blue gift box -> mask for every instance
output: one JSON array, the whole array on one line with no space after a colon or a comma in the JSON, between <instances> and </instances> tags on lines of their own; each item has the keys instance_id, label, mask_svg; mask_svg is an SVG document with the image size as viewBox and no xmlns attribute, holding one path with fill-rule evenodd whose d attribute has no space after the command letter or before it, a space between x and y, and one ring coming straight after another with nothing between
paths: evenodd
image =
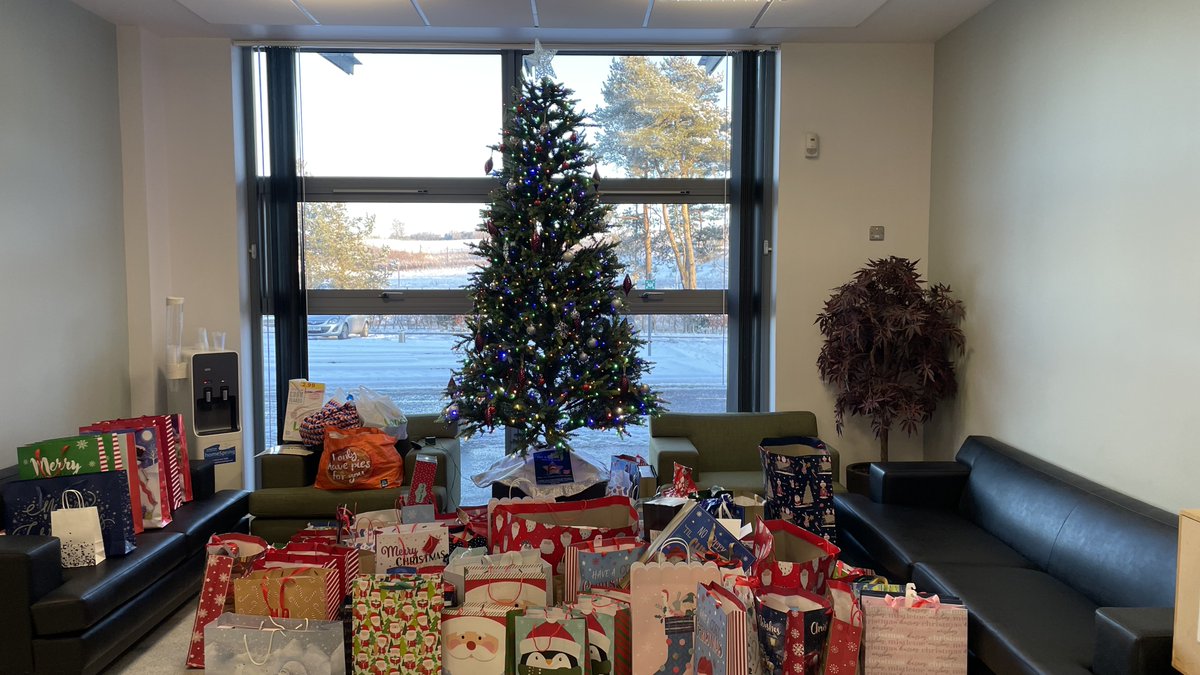
<instances>
[{"instance_id":1,"label":"blue gift box","mask_svg":"<svg viewBox=\"0 0 1200 675\"><path fill-rule=\"evenodd\" d=\"M3 492L5 529L9 535L51 535L51 511L61 508L63 491L73 489L82 493L85 506L96 506L98 510L106 556L122 556L134 551L135 544L128 478L123 470L108 472L10 482Z\"/></svg>"}]
</instances>

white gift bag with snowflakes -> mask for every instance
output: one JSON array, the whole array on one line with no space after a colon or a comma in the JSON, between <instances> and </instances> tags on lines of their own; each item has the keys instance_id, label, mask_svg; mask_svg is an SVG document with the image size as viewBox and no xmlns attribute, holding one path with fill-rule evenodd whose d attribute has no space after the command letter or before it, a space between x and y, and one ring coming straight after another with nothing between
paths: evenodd
<instances>
[{"instance_id":1,"label":"white gift bag with snowflakes","mask_svg":"<svg viewBox=\"0 0 1200 675\"><path fill-rule=\"evenodd\" d=\"M82 492L73 489L64 491L61 500L61 507L51 512L51 535L60 539L61 553L61 563L64 568L95 566L106 559L98 508L94 506L85 506Z\"/></svg>"}]
</instances>

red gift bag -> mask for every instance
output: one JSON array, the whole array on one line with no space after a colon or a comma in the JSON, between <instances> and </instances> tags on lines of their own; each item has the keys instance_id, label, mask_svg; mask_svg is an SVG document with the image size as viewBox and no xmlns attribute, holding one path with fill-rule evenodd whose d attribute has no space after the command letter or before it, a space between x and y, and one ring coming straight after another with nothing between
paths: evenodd
<instances>
[{"instance_id":1,"label":"red gift bag","mask_svg":"<svg viewBox=\"0 0 1200 675\"><path fill-rule=\"evenodd\" d=\"M254 561L262 557L269 547L266 541L250 535L233 533L212 536L207 546L208 557L192 631L186 663L189 668L204 668L204 627L228 609L232 611L232 581L249 573Z\"/></svg>"},{"instance_id":2,"label":"red gift bag","mask_svg":"<svg viewBox=\"0 0 1200 675\"><path fill-rule=\"evenodd\" d=\"M599 499L569 502L551 502L527 500L495 500L489 505L492 529L491 546L492 553L519 551L527 545L538 551L557 573L561 573L567 547L572 544L597 539L638 536L638 514L628 497L610 496Z\"/></svg>"},{"instance_id":3,"label":"red gift bag","mask_svg":"<svg viewBox=\"0 0 1200 675\"><path fill-rule=\"evenodd\" d=\"M338 545L331 542L307 541L298 541L294 539L283 548L282 552L296 556L310 556L314 558L314 562L323 562L325 558L330 557L334 559L339 576L342 578L344 595L348 595L350 591L350 583L359 573L359 566L358 549L348 546Z\"/></svg>"},{"instance_id":4,"label":"red gift bag","mask_svg":"<svg viewBox=\"0 0 1200 675\"><path fill-rule=\"evenodd\" d=\"M751 575L760 579L764 586L802 589L821 595L825 594L828 582L833 576L836 560L841 551L837 546L791 522L776 520L765 521L760 518L756 523L753 539L755 561L751 568Z\"/></svg>"},{"instance_id":5,"label":"red gift bag","mask_svg":"<svg viewBox=\"0 0 1200 675\"><path fill-rule=\"evenodd\" d=\"M133 439L136 461L130 470L136 470L141 500L141 512L144 528L163 528L171 522L172 503L170 488L170 479L166 447L169 441L164 432L157 426L130 419L100 422L80 428L80 433L92 434L99 433L111 433L126 434Z\"/></svg>"},{"instance_id":6,"label":"red gift bag","mask_svg":"<svg viewBox=\"0 0 1200 675\"><path fill-rule=\"evenodd\" d=\"M337 616L341 602L344 583L339 573L336 557L332 555L320 556L296 555L271 548L263 558L255 563L255 571L288 568L308 568L327 569L331 572L325 576L323 619L334 620Z\"/></svg>"}]
</instances>

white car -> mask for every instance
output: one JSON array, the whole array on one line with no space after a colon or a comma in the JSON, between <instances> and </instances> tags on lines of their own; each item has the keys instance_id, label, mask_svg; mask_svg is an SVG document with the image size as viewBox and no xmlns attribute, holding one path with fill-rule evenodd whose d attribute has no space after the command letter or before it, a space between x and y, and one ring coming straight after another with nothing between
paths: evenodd
<instances>
[{"instance_id":1,"label":"white car","mask_svg":"<svg viewBox=\"0 0 1200 675\"><path fill-rule=\"evenodd\" d=\"M309 315L307 322L307 332L309 337L335 337L339 339L346 339L353 335L365 337L369 336L370 324L367 316L361 315Z\"/></svg>"}]
</instances>

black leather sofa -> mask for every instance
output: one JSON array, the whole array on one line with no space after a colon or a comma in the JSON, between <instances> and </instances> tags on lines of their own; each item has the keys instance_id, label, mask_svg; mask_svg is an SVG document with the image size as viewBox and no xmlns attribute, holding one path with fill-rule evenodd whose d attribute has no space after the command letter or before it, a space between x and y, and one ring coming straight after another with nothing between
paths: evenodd
<instances>
[{"instance_id":1,"label":"black leather sofa","mask_svg":"<svg viewBox=\"0 0 1200 675\"><path fill-rule=\"evenodd\" d=\"M0 673L97 673L199 591L205 563L204 545L214 532L248 531L248 492L231 490L215 491L213 466L210 462L191 461L194 500L176 511L168 527L138 534L136 550L124 557L111 557L96 567L62 569L57 538L46 536L0 536ZM15 477L15 468L0 471L0 491ZM186 654L180 652L178 666L182 666Z\"/></svg>"},{"instance_id":2,"label":"black leather sofa","mask_svg":"<svg viewBox=\"0 0 1200 675\"><path fill-rule=\"evenodd\" d=\"M1172 673L1170 666L1178 526L1176 516L1102 487L986 436L968 437L953 461L872 464L869 495L835 494L840 545L849 559L869 564L893 580L913 581L919 590L960 597L969 609L968 637L973 669L1005 675L1020 673Z\"/></svg>"}]
</instances>

